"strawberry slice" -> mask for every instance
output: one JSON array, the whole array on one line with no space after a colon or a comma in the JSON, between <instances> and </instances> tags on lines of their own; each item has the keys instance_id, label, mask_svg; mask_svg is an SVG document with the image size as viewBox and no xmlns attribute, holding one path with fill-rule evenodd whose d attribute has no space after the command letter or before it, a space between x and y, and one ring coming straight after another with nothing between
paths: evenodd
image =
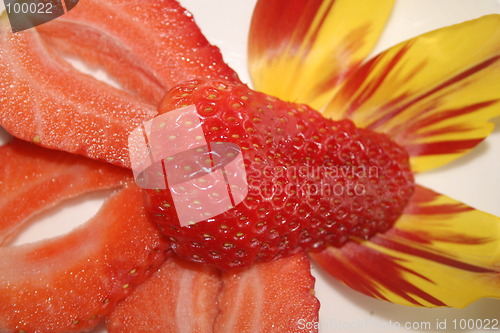
<instances>
[{"instance_id":1,"label":"strawberry slice","mask_svg":"<svg viewBox=\"0 0 500 333\"><path fill-rule=\"evenodd\" d=\"M33 216L70 198L92 191L115 187L121 184L124 180L129 179L129 171L121 168L62 152L42 149L32 144L17 140L0 147L0 154L2 162L0 173L0 245L4 244L14 237L29 220Z\"/></svg>"},{"instance_id":2,"label":"strawberry slice","mask_svg":"<svg viewBox=\"0 0 500 333\"><path fill-rule=\"evenodd\" d=\"M166 90L173 85L190 78L223 78L238 82L236 74L223 61L219 49L209 44L194 22L192 16L174 0L143 2L117 0L104 2L92 0L85 0L64 16L38 27L44 38L34 29L12 34L6 16L0 19L0 101L0 125L16 137L48 147L84 155L96 159L102 159L121 166L129 166L126 141L128 133L142 122L156 114L156 110L149 103L156 105ZM60 53L77 55L90 64L101 65L130 91L121 91L78 71L60 57Z\"/></svg>"},{"instance_id":3,"label":"strawberry slice","mask_svg":"<svg viewBox=\"0 0 500 333\"><path fill-rule=\"evenodd\" d=\"M110 86L78 71L49 48L41 39L35 29L31 29L12 34L7 20L4 15L0 20L0 101L0 125L13 135L27 141L32 141L47 147L84 155L96 159L103 159L111 163L123 166L128 166L127 136L129 131L157 113L154 107L140 101L130 94Z\"/></svg>"},{"instance_id":4,"label":"strawberry slice","mask_svg":"<svg viewBox=\"0 0 500 333\"><path fill-rule=\"evenodd\" d=\"M207 266L198 265L175 258L170 259L149 279L135 290L133 294L118 305L107 320L108 332L114 333L186 332L304 332L301 326L318 321L319 301L313 296L314 279L310 273L309 258L305 255L300 254L271 262L257 264L248 269L219 275L218 271Z\"/></svg>"},{"instance_id":5,"label":"strawberry slice","mask_svg":"<svg viewBox=\"0 0 500 333\"><path fill-rule=\"evenodd\" d=\"M129 297L119 304L107 319L108 333L139 333L160 332L164 333L185 331L186 332L213 332L214 319L218 312L216 301L221 285L220 273L214 268L188 262L172 256L163 264L158 271L136 289Z\"/></svg>"},{"instance_id":6,"label":"strawberry slice","mask_svg":"<svg viewBox=\"0 0 500 333\"><path fill-rule=\"evenodd\" d=\"M310 332L317 332L314 323L318 323L319 302L314 295L314 278L311 274L309 258L303 254L299 254L271 262L257 264L246 270L241 271L223 273L223 288L219 298L219 306L221 310L215 323L214 332L220 333L241 332L306 332L305 327Z\"/></svg>"},{"instance_id":7,"label":"strawberry slice","mask_svg":"<svg viewBox=\"0 0 500 333\"><path fill-rule=\"evenodd\" d=\"M198 78L217 78L238 81L237 74L224 63L219 49L209 43L195 23L191 14L174 0L144 1L122 0L101 1L97 0L82 0L73 10L58 19L38 27L44 38L65 53L78 56L86 61L105 68L125 87L138 93L150 102L156 105L167 90L177 84L187 80Z\"/></svg>"},{"instance_id":8,"label":"strawberry slice","mask_svg":"<svg viewBox=\"0 0 500 333\"><path fill-rule=\"evenodd\" d=\"M91 329L97 325L102 317L111 312L115 305L162 263L167 253L167 245L158 234L155 228L146 217L142 206L137 204L142 198L141 193L135 185L131 184L110 198L97 215L86 224L63 236L30 244L12 247L0 247L0 332L78 332Z\"/></svg>"}]
</instances>

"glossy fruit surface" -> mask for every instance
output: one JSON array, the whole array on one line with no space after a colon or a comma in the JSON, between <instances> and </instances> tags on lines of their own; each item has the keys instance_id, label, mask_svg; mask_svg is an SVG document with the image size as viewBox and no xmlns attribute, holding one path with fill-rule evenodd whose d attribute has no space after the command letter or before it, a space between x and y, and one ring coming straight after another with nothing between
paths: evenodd
<instances>
[{"instance_id":1,"label":"glossy fruit surface","mask_svg":"<svg viewBox=\"0 0 500 333\"><path fill-rule=\"evenodd\" d=\"M237 145L241 149L249 192L243 201L220 215L182 227L177 216L179 210L169 189L150 189L145 191L147 209L166 235L170 237L173 249L177 254L192 261L212 264L224 270L247 266L256 261L267 261L306 250L319 250L330 244L340 246L352 237L369 238L378 232L387 230L400 215L413 191L414 183L406 152L384 135L358 128L349 120L334 121L323 118L320 113L304 105L291 104L251 90L244 85L219 80L209 81L198 80L179 85L167 94L160 106L160 114L191 105L196 106L207 142L223 142ZM214 206L220 203L213 198Z\"/></svg>"}]
</instances>

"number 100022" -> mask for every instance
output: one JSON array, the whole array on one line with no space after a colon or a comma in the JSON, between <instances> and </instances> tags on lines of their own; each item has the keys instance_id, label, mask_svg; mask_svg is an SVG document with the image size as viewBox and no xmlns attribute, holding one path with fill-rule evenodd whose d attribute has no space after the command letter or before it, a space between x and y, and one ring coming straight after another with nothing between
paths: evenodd
<instances>
[{"instance_id":1,"label":"number 100022","mask_svg":"<svg viewBox=\"0 0 500 333\"><path fill-rule=\"evenodd\" d=\"M52 14L53 4L49 3L9 3L5 5L8 13L12 13L19 14L21 13L26 14Z\"/></svg>"}]
</instances>

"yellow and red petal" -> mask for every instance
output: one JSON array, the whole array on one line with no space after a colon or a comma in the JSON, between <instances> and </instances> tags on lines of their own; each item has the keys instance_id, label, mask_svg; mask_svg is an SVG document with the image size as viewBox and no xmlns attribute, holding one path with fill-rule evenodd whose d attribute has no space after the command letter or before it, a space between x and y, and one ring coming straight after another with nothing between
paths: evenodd
<instances>
[{"instance_id":1,"label":"yellow and red petal","mask_svg":"<svg viewBox=\"0 0 500 333\"><path fill-rule=\"evenodd\" d=\"M318 109L324 106L333 95L339 84L362 62L372 49L380 34L392 9L394 0L384 0L380 1L362 0L357 1L345 0L308 1L304 0L259 0L256 5L252 20L249 38L249 66L254 88L288 101L306 103Z\"/></svg>"},{"instance_id":2,"label":"yellow and red petal","mask_svg":"<svg viewBox=\"0 0 500 333\"><path fill-rule=\"evenodd\" d=\"M430 307L445 306L461 308L478 299L485 297L500 298L500 218L474 209L464 204L425 188L418 186L413 199L404 214L388 232L378 235L367 241L356 239L341 248L330 247L321 252L311 254L314 260L332 275L347 285L367 295L399 304Z\"/></svg>"},{"instance_id":3,"label":"yellow and red petal","mask_svg":"<svg viewBox=\"0 0 500 333\"><path fill-rule=\"evenodd\" d=\"M379 55L361 67L350 77L325 109L325 115L335 118L350 118L359 126L386 133L407 149L411 156L413 169L417 172L428 170L443 165L464 154L474 147L492 132L493 124L487 120L500 115L500 28L500 15L491 15L431 32L402 43Z\"/></svg>"}]
</instances>

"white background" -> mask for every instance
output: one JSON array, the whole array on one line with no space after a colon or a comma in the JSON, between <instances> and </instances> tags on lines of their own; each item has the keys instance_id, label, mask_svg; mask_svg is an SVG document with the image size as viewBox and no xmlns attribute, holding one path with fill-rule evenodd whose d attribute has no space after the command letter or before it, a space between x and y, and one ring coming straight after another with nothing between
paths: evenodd
<instances>
[{"instance_id":1,"label":"white background","mask_svg":"<svg viewBox=\"0 0 500 333\"><path fill-rule=\"evenodd\" d=\"M400 306L370 298L351 290L330 278L318 269L313 268L313 274L317 277L316 294L321 303L320 322L320 333L333 332L345 333L352 332L374 333L397 332L488 332L477 330L436 330L436 322L446 320L450 328L452 319L500 319L500 300L483 299L472 304L464 309L425 309ZM487 212L500 216L500 120L496 119L497 128L494 133L471 153L444 167L417 177L417 182ZM395 9L384 34L374 54L398 42L430 30L481 16L490 13L500 13L500 0L398 0ZM249 82L246 64L246 54L247 36L254 0L181 0L182 4L193 13L196 20L208 39L214 44L220 47L226 60L239 74L243 81ZM87 196L85 200L73 201L46 214L16 240L16 245L64 233L84 222L96 212L105 194ZM428 322L432 325L432 330L426 330L398 328L389 322L421 326ZM0 142L5 142L9 137L0 130ZM95 333L106 331L100 327ZM0 3L0 12L4 4Z\"/></svg>"}]
</instances>

